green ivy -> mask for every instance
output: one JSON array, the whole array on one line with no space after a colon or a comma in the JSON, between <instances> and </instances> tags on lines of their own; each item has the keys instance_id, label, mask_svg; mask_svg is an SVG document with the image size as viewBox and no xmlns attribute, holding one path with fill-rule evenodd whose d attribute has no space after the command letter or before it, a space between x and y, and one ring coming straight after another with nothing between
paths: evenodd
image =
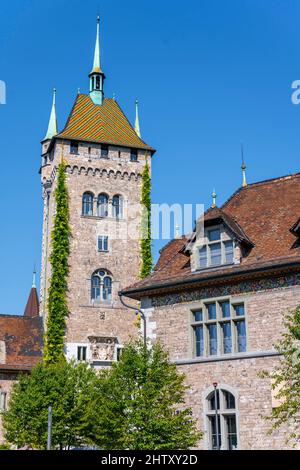
<instances>
[{"instance_id":1,"label":"green ivy","mask_svg":"<svg viewBox=\"0 0 300 470\"><path fill-rule=\"evenodd\" d=\"M66 319L68 315L67 296L67 281L69 270L68 260L70 249L69 203L68 198L68 191L66 183L65 164L62 160L58 167L57 184L54 194L56 205L56 211L53 228L51 236L52 246L50 258L51 270L51 277L48 295L47 312L47 323L45 337L44 360L46 364L53 364L65 359L64 350L64 340L66 324Z\"/></svg>"},{"instance_id":2,"label":"green ivy","mask_svg":"<svg viewBox=\"0 0 300 470\"><path fill-rule=\"evenodd\" d=\"M141 196L142 212L141 235L141 263L140 278L144 278L150 274L152 270L153 261L152 258L151 230L151 181L149 167L148 163L146 163L143 173L142 178L142 192Z\"/></svg>"},{"instance_id":3,"label":"green ivy","mask_svg":"<svg viewBox=\"0 0 300 470\"><path fill-rule=\"evenodd\" d=\"M270 378L275 397L278 401L279 405L273 408L271 414L266 418L272 421L272 426L269 432L271 433L284 425L286 437L286 441L291 446L299 444L300 440L299 409L300 411L300 309L300 305L297 308L285 315L283 320L284 332L280 340L275 346L281 357L279 364L270 372L266 372L261 376Z\"/></svg>"}]
</instances>

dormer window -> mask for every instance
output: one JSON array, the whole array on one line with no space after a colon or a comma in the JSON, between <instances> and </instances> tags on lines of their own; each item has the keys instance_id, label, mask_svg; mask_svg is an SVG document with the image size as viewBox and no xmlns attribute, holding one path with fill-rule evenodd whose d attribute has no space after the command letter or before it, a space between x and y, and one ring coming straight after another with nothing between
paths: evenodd
<instances>
[{"instance_id":1,"label":"dormer window","mask_svg":"<svg viewBox=\"0 0 300 470\"><path fill-rule=\"evenodd\" d=\"M224 264L232 264L234 261L234 243L232 239L225 238L222 232L221 227L214 227L205 229L204 244L199 249L199 268L202 269L209 267L218 266Z\"/></svg>"}]
</instances>

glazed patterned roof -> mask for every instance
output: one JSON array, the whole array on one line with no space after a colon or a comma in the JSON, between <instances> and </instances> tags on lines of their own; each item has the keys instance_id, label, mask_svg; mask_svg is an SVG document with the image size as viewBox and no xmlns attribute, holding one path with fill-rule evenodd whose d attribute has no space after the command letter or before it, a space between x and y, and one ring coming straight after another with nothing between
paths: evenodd
<instances>
[{"instance_id":1,"label":"glazed patterned roof","mask_svg":"<svg viewBox=\"0 0 300 470\"><path fill-rule=\"evenodd\" d=\"M89 95L83 94L78 94L68 119L65 127L62 132L55 137L103 143L136 148L147 149L154 152L154 149L149 146L138 136L120 107L114 99L109 98L105 98L101 106L94 104Z\"/></svg>"},{"instance_id":2,"label":"glazed patterned roof","mask_svg":"<svg viewBox=\"0 0 300 470\"><path fill-rule=\"evenodd\" d=\"M158 291L163 288L170 289L177 284L181 283L187 285L209 282L213 283L226 281L229 277L237 279L249 272L261 272L272 269L282 274L285 269L292 273L292 269L300 271L300 240L298 236L299 231L300 183L300 173L295 174L255 183L239 189L228 199L221 208L209 209L205 214L204 223L208 224L219 219L223 219L238 239L252 244L246 252L238 265L222 266L200 271L192 272L190 265L190 255L186 248L189 240L185 237L171 241L161 251L160 257L153 273L148 277L124 290L125 295L135 298L140 298L152 289Z\"/></svg>"}]
</instances>

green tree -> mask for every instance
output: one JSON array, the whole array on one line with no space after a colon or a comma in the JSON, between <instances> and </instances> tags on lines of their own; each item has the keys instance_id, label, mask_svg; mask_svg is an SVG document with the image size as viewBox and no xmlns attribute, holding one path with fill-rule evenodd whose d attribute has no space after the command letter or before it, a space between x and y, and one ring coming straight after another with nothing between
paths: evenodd
<instances>
[{"instance_id":1,"label":"green tree","mask_svg":"<svg viewBox=\"0 0 300 470\"><path fill-rule=\"evenodd\" d=\"M53 448L67 449L71 446L77 446L87 442L82 431L82 423L91 399L97 378L95 371L82 363L75 365L71 363L64 362L47 366L43 364L39 364L32 370L30 375L21 376L20 380L13 387L8 410L2 415L6 441L19 447L29 446L38 449L45 449L47 442L47 432L48 406L52 406L53 419L52 436Z\"/></svg>"},{"instance_id":2,"label":"green tree","mask_svg":"<svg viewBox=\"0 0 300 470\"><path fill-rule=\"evenodd\" d=\"M270 373L263 374L272 379L272 387L275 392L275 396L281 404L277 407L273 408L271 414L268 418L272 423L271 432L285 424L289 426L288 439L294 440L295 443L300 440L300 424L299 420L300 402L300 310L300 305L295 310L289 313L284 320L285 331L280 342L275 347L281 355L280 364Z\"/></svg>"},{"instance_id":3,"label":"green tree","mask_svg":"<svg viewBox=\"0 0 300 470\"><path fill-rule=\"evenodd\" d=\"M143 279L151 273L153 263L152 256L151 229L151 181L149 167L148 163L146 163L143 173L142 178L142 191L141 196L142 212L141 235L141 264L140 277Z\"/></svg>"},{"instance_id":4,"label":"green tree","mask_svg":"<svg viewBox=\"0 0 300 470\"><path fill-rule=\"evenodd\" d=\"M119 362L113 364L111 369L100 374L98 385L94 398L91 402L86 417L86 434L90 437L90 442L104 449L110 450L115 449L123 450L130 449L138 450L177 449L187 449L194 446L202 435L197 431L195 421L191 415L191 409L184 406L184 396L187 388L184 384L184 376L177 371L176 366L170 362L168 356L159 343L155 344L151 350L144 347L141 340L125 345Z\"/></svg>"},{"instance_id":5,"label":"green tree","mask_svg":"<svg viewBox=\"0 0 300 470\"><path fill-rule=\"evenodd\" d=\"M68 260L70 249L69 203L68 200L68 191L66 183L65 164L62 160L58 167L57 185L55 191L56 212L54 222L52 233L52 244L50 257L51 269L50 288L49 286L47 309L47 321L45 337L44 359L47 364L53 363L64 360L64 339L66 323L66 318L68 314L67 297L67 281L69 270Z\"/></svg>"}]
</instances>

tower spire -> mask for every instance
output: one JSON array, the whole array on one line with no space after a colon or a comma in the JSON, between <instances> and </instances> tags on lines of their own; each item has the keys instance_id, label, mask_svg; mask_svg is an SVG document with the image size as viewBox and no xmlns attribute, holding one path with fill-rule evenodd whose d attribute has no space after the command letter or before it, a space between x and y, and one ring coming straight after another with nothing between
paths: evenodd
<instances>
[{"instance_id":1,"label":"tower spire","mask_svg":"<svg viewBox=\"0 0 300 470\"><path fill-rule=\"evenodd\" d=\"M140 126L139 121L139 116L138 105L138 101L136 98L135 103L135 131L137 135L141 138Z\"/></svg>"},{"instance_id":2,"label":"tower spire","mask_svg":"<svg viewBox=\"0 0 300 470\"><path fill-rule=\"evenodd\" d=\"M100 73L101 71L101 66L100 47L100 18L101 17L97 16L97 25L96 38L94 56L93 67L91 73L95 73L93 72Z\"/></svg>"},{"instance_id":3,"label":"tower spire","mask_svg":"<svg viewBox=\"0 0 300 470\"><path fill-rule=\"evenodd\" d=\"M53 100L52 105L49 122L47 132L43 140L51 139L54 136L58 133L57 119L56 110L56 90L54 87L53 92Z\"/></svg>"},{"instance_id":4,"label":"tower spire","mask_svg":"<svg viewBox=\"0 0 300 470\"><path fill-rule=\"evenodd\" d=\"M96 38L94 54L93 66L91 72L89 73L90 83L90 95L92 100L95 104L102 105L103 101L104 94L103 89L103 84L105 76L101 68L100 42L100 18L101 17L97 16L97 23Z\"/></svg>"},{"instance_id":5,"label":"tower spire","mask_svg":"<svg viewBox=\"0 0 300 470\"><path fill-rule=\"evenodd\" d=\"M212 203L211 207L214 208L216 207L216 199L217 195L215 191L215 189L213 189L212 196Z\"/></svg>"},{"instance_id":6,"label":"tower spire","mask_svg":"<svg viewBox=\"0 0 300 470\"><path fill-rule=\"evenodd\" d=\"M244 159L243 144L241 144L241 151L242 163L241 167L242 171L242 187L246 187L247 186L246 171L246 165Z\"/></svg>"},{"instance_id":7,"label":"tower spire","mask_svg":"<svg viewBox=\"0 0 300 470\"><path fill-rule=\"evenodd\" d=\"M36 272L35 267L33 273L32 288L36 288Z\"/></svg>"},{"instance_id":8,"label":"tower spire","mask_svg":"<svg viewBox=\"0 0 300 470\"><path fill-rule=\"evenodd\" d=\"M24 312L24 316L29 317L35 317L39 316L39 301L37 292L36 287L36 280L35 282L36 272L34 267L33 276L33 281L32 285L27 302Z\"/></svg>"}]
</instances>

